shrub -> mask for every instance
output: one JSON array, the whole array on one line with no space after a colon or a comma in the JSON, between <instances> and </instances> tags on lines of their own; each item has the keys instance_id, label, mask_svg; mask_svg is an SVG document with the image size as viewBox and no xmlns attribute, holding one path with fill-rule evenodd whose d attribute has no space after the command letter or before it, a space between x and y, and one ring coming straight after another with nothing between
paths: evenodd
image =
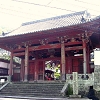
<instances>
[{"instance_id":1,"label":"shrub","mask_svg":"<svg viewBox=\"0 0 100 100\"><path fill-rule=\"evenodd\" d=\"M69 83L67 89L66 94L67 96L72 95L73 95L73 89L71 85Z\"/></svg>"}]
</instances>

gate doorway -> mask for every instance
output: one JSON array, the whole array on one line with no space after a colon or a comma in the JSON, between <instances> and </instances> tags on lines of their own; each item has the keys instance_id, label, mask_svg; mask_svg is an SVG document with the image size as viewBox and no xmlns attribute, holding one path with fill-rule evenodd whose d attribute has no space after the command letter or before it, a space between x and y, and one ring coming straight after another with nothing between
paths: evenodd
<instances>
[{"instance_id":1,"label":"gate doorway","mask_svg":"<svg viewBox=\"0 0 100 100\"><path fill-rule=\"evenodd\" d=\"M60 80L60 71L61 73L60 68L60 61L58 60L47 60L49 61L45 61L45 78L43 79L48 80Z\"/></svg>"}]
</instances>

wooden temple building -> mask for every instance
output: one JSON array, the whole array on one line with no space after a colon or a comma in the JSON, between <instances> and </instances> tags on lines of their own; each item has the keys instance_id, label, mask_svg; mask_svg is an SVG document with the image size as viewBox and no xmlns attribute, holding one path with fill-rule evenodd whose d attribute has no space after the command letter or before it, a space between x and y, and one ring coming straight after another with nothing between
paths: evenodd
<instances>
[{"instance_id":1,"label":"wooden temple building","mask_svg":"<svg viewBox=\"0 0 100 100\"><path fill-rule=\"evenodd\" d=\"M98 17L92 19L91 20L89 14L85 11L81 11L83 12L78 12L70 14L54 17L41 20L24 23L18 28L14 30L8 34L4 36L0 37L0 48L2 48L11 52L10 67L10 71L9 76L11 80L20 81L24 81L47 80L46 75L47 77L49 72L49 77L53 72L53 76L52 80L55 80L54 73L55 75L55 66L58 67L59 71L59 80L66 80L66 74L72 74L72 72L77 72L80 74L84 74L84 79L86 76L86 74L94 72L93 71L93 67L91 67L90 61L90 55L93 51L95 48L99 48L100 46L100 33L99 35L100 29L100 18ZM13 64L13 57L15 56L21 58L21 64L15 71ZM53 69L51 74L49 70L48 72L45 71L50 69ZM11 23L14 24L16 23Z\"/></svg>"}]
</instances>

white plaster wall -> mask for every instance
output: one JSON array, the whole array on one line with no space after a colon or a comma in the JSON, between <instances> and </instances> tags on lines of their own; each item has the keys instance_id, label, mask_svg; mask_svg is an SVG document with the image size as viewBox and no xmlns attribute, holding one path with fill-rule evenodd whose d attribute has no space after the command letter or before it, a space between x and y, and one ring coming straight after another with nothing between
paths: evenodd
<instances>
[{"instance_id":1,"label":"white plaster wall","mask_svg":"<svg viewBox=\"0 0 100 100\"><path fill-rule=\"evenodd\" d=\"M8 68L9 69L10 68L10 64L9 63L1 62L0 63L0 67L4 68ZM8 69L8 73L9 75L9 71Z\"/></svg>"}]
</instances>

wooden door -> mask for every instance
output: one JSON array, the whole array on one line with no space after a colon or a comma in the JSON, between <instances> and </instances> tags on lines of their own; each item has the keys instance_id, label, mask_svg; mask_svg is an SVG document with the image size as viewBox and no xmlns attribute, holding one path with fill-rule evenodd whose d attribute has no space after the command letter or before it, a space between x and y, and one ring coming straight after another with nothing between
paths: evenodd
<instances>
[{"instance_id":1,"label":"wooden door","mask_svg":"<svg viewBox=\"0 0 100 100\"><path fill-rule=\"evenodd\" d=\"M29 67L29 72L28 79L29 81L33 81L35 76L34 74L35 72L35 63L34 62L30 62Z\"/></svg>"},{"instance_id":2,"label":"wooden door","mask_svg":"<svg viewBox=\"0 0 100 100\"><path fill-rule=\"evenodd\" d=\"M73 59L72 62L73 65L72 72L78 72L79 71L78 66L78 59L76 58L77 59Z\"/></svg>"},{"instance_id":3,"label":"wooden door","mask_svg":"<svg viewBox=\"0 0 100 100\"><path fill-rule=\"evenodd\" d=\"M83 59L81 58L77 61L79 61L79 74L83 74Z\"/></svg>"},{"instance_id":4,"label":"wooden door","mask_svg":"<svg viewBox=\"0 0 100 100\"><path fill-rule=\"evenodd\" d=\"M79 57L75 57L72 61L73 67L72 68L72 72L78 72L80 74L84 73L83 72L83 59L81 57L77 58Z\"/></svg>"},{"instance_id":5,"label":"wooden door","mask_svg":"<svg viewBox=\"0 0 100 100\"><path fill-rule=\"evenodd\" d=\"M14 73L12 77L12 81L17 81L15 82L20 81L20 73Z\"/></svg>"},{"instance_id":6,"label":"wooden door","mask_svg":"<svg viewBox=\"0 0 100 100\"><path fill-rule=\"evenodd\" d=\"M18 68L14 68L13 71L12 81L20 81L20 69Z\"/></svg>"},{"instance_id":7,"label":"wooden door","mask_svg":"<svg viewBox=\"0 0 100 100\"><path fill-rule=\"evenodd\" d=\"M43 61L39 61L38 64L38 80L44 80L44 62Z\"/></svg>"}]
</instances>

